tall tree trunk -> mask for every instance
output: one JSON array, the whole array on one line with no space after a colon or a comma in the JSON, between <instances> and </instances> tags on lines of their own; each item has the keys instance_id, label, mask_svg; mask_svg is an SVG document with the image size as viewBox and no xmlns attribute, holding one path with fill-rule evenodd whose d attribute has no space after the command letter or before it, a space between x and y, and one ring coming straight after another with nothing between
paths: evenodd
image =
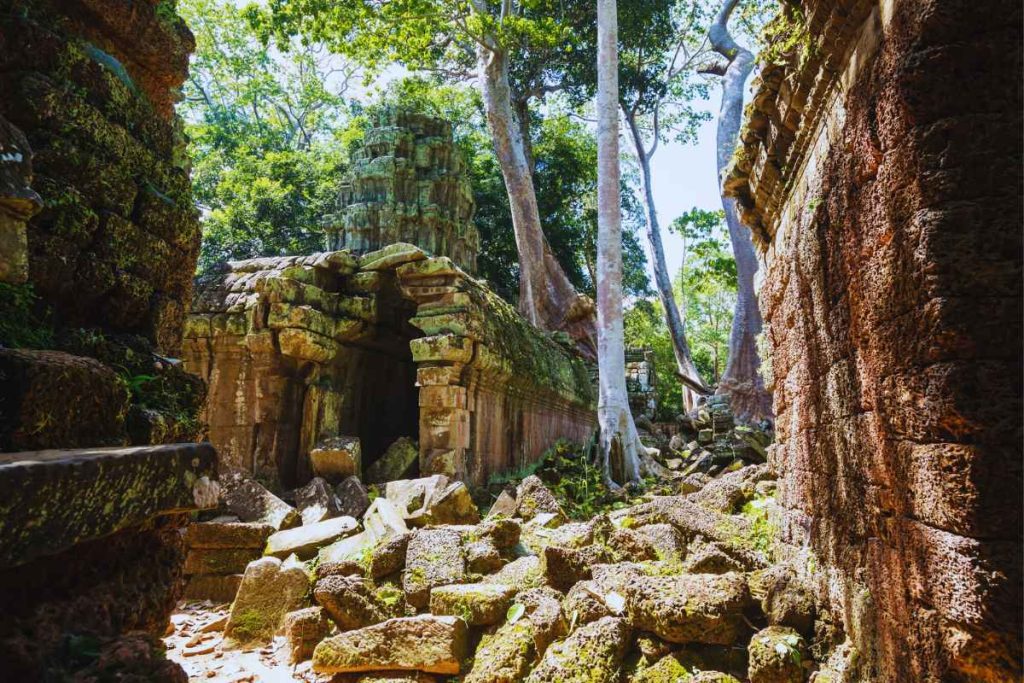
<instances>
[{"instance_id":1,"label":"tall tree trunk","mask_svg":"<svg viewBox=\"0 0 1024 683\"><path fill-rule=\"evenodd\" d=\"M598 0L598 46L597 64L598 76L597 107L598 179L597 296L599 386L598 420L601 432L600 449L604 471L609 478L620 483L639 480L641 454L645 454L629 408L625 377L623 312L622 307L622 258L618 112L617 0Z\"/></svg>"},{"instance_id":2,"label":"tall tree trunk","mask_svg":"<svg viewBox=\"0 0 1024 683\"><path fill-rule=\"evenodd\" d=\"M717 393L730 396L733 413L740 422L753 422L772 418L771 398L766 390L759 372L760 362L756 346L756 337L762 330L762 319L755 294L754 281L758 266L750 232L740 221L735 199L722 196L722 202L737 268L737 298L730 335L728 360ZM743 99L745 83L754 66L754 55L734 41L728 30L728 21L739 0L725 0L709 32L711 46L728 61L723 76L723 91L717 133L717 164L719 180L734 151L742 118Z\"/></svg>"},{"instance_id":3,"label":"tall tree trunk","mask_svg":"<svg viewBox=\"0 0 1024 683\"><path fill-rule=\"evenodd\" d=\"M683 400L685 411L695 408L697 396L709 393L692 359L681 314L677 305L667 267L653 195L650 161L650 155L645 146L634 116L626 115L635 152L641 171L645 212L646 234L660 300L662 304L673 347L678 373L683 383Z\"/></svg>"},{"instance_id":4,"label":"tall tree trunk","mask_svg":"<svg viewBox=\"0 0 1024 683\"><path fill-rule=\"evenodd\" d=\"M488 124L508 194L520 265L520 311L531 323L543 329L568 332L586 356L596 358L594 303L576 291L552 252L542 230L530 163L521 125L513 109L509 76L508 53L501 47L481 48L478 55L480 83Z\"/></svg>"}]
</instances>

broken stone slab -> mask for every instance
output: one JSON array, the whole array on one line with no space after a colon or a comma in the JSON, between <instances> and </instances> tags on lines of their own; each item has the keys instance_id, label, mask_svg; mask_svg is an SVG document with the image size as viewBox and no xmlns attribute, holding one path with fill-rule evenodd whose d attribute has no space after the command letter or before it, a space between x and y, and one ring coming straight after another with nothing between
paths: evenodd
<instances>
[{"instance_id":1,"label":"broken stone slab","mask_svg":"<svg viewBox=\"0 0 1024 683\"><path fill-rule=\"evenodd\" d=\"M681 533L672 525L665 523L648 525L637 528L633 531L648 540L659 560L682 561L686 551L686 542Z\"/></svg>"},{"instance_id":2,"label":"broken stone slab","mask_svg":"<svg viewBox=\"0 0 1024 683\"><path fill-rule=\"evenodd\" d=\"M338 516L350 516L357 519L362 518L371 504L367 489L356 475L347 478L335 488L336 500L339 507Z\"/></svg>"},{"instance_id":3,"label":"broken stone slab","mask_svg":"<svg viewBox=\"0 0 1024 683\"><path fill-rule=\"evenodd\" d=\"M475 524L480 521L480 514L467 486L461 482L453 482L443 490L435 494L425 512L426 522L435 525L448 524Z\"/></svg>"},{"instance_id":4,"label":"broken stone slab","mask_svg":"<svg viewBox=\"0 0 1024 683\"><path fill-rule=\"evenodd\" d=\"M482 574L490 574L501 568L506 563L499 550L489 538L485 537L475 540L464 542L464 552L468 569L471 573Z\"/></svg>"},{"instance_id":5,"label":"broken stone slab","mask_svg":"<svg viewBox=\"0 0 1024 683\"><path fill-rule=\"evenodd\" d=\"M406 562L406 557L408 545L413 535L410 531L384 540L374 547L370 559L370 573L373 578L378 579L394 574L404 569Z\"/></svg>"},{"instance_id":6,"label":"broken stone slab","mask_svg":"<svg viewBox=\"0 0 1024 683\"><path fill-rule=\"evenodd\" d=\"M578 629L565 640L548 647L540 663L526 680L530 683L617 683L620 677L620 668L629 645L630 629L624 618L605 617Z\"/></svg>"},{"instance_id":7,"label":"broken stone slab","mask_svg":"<svg viewBox=\"0 0 1024 683\"><path fill-rule=\"evenodd\" d=\"M323 477L314 477L309 483L295 491L295 502L303 521L303 525L309 525L336 517L341 516L340 503L335 492Z\"/></svg>"},{"instance_id":8,"label":"broken stone slab","mask_svg":"<svg viewBox=\"0 0 1024 683\"><path fill-rule=\"evenodd\" d=\"M614 559L606 546L594 544L580 548L568 548L560 546L547 546L543 551L541 558L542 570L548 584L562 590L567 590L574 584L591 578L592 568L598 564L610 563Z\"/></svg>"},{"instance_id":9,"label":"broken stone slab","mask_svg":"<svg viewBox=\"0 0 1024 683\"><path fill-rule=\"evenodd\" d=\"M378 540L405 533L409 530L405 520L399 508L386 498L376 498L367 510L363 518L363 525L367 532L374 535Z\"/></svg>"},{"instance_id":10,"label":"broken stone slab","mask_svg":"<svg viewBox=\"0 0 1024 683\"><path fill-rule=\"evenodd\" d=\"M242 580L243 573L226 575L195 575L188 578L184 591L184 597L191 600L209 600L215 603L230 603L234 600Z\"/></svg>"},{"instance_id":11,"label":"broken stone slab","mask_svg":"<svg viewBox=\"0 0 1024 683\"><path fill-rule=\"evenodd\" d=\"M261 554L260 549L248 548L191 548L187 554L183 568L183 572L187 575L195 575L214 574L219 575L243 573L250 562L259 558Z\"/></svg>"},{"instance_id":12,"label":"broken stone slab","mask_svg":"<svg viewBox=\"0 0 1024 683\"><path fill-rule=\"evenodd\" d=\"M392 443L381 457L366 468L365 478L368 483L383 483L403 479L413 470L418 461L419 451L415 442L407 437L401 437Z\"/></svg>"},{"instance_id":13,"label":"broken stone slab","mask_svg":"<svg viewBox=\"0 0 1024 683\"><path fill-rule=\"evenodd\" d=\"M429 603L430 592L434 587L452 584L464 583L467 579L466 565L462 547L461 537L458 531L445 528L418 530L409 541L406 553L406 567L402 575L402 583L408 602L418 608L426 608Z\"/></svg>"},{"instance_id":14,"label":"broken stone slab","mask_svg":"<svg viewBox=\"0 0 1024 683\"><path fill-rule=\"evenodd\" d=\"M802 683L805 678L805 671L802 664L808 655L805 641L795 630L786 627L770 626L754 634L748 646L749 663L748 668L748 677L751 683Z\"/></svg>"},{"instance_id":15,"label":"broken stone slab","mask_svg":"<svg viewBox=\"0 0 1024 683\"><path fill-rule=\"evenodd\" d=\"M536 475L530 475L521 482L517 491L517 500L516 515L527 521L531 520L539 514L544 513L549 513L562 523L567 522L568 518L555 497Z\"/></svg>"},{"instance_id":16,"label":"broken stone slab","mask_svg":"<svg viewBox=\"0 0 1024 683\"><path fill-rule=\"evenodd\" d=\"M297 511L245 473L234 472L225 475L221 478L222 500L227 508L244 522L255 522L267 524L278 530L293 528L301 524L301 516Z\"/></svg>"},{"instance_id":17,"label":"broken stone slab","mask_svg":"<svg viewBox=\"0 0 1024 683\"><path fill-rule=\"evenodd\" d=\"M545 575L541 565L541 559L533 554L516 559L507 564L495 573L483 577L482 582L487 583L492 583L510 586L518 591L545 586Z\"/></svg>"},{"instance_id":18,"label":"broken stone slab","mask_svg":"<svg viewBox=\"0 0 1024 683\"><path fill-rule=\"evenodd\" d=\"M217 497L210 495L216 483L216 452L208 442L124 448L43 451L0 454L0 496L6 512L0 516L0 567L17 566L42 556L55 554L87 540L103 537L121 529L142 523L159 514L185 512L214 507Z\"/></svg>"},{"instance_id":19,"label":"broken stone slab","mask_svg":"<svg viewBox=\"0 0 1024 683\"><path fill-rule=\"evenodd\" d=\"M395 506L406 519L421 514L430 504L437 492L446 488L450 481L446 475L432 475L432 476L409 480L401 479L388 482L385 488L385 498Z\"/></svg>"},{"instance_id":20,"label":"broken stone slab","mask_svg":"<svg viewBox=\"0 0 1024 683\"><path fill-rule=\"evenodd\" d=\"M713 645L733 645L744 627L743 612L752 603L746 579L740 574L711 575L703 574L680 574L672 576L647 576L636 569L637 565L607 565L594 569L595 582L604 590L622 595L630 622L637 629L649 632L667 641L675 643L703 643Z\"/></svg>"},{"instance_id":21,"label":"broken stone slab","mask_svg":"<svg viewBox=\"0 0 1024 683\"><path fill-rule=\"evenodd\" d=\"M397 615L389 612L386 606L377 599L371 586L363 577L353 576L329 575L317 581L313 594L317 603L322 606L330 618L343 630L352 630L379 623Z\"/></svg>"},{"instance_id":22,"label":"broken stone slab","mask_svg":"<svg viewBox=\"0 0 1024 683\"><path fill-rule=\"evenodd\" d=\"M491 506L487 514L487 519L496 518L506 518L514 516L516 512L517 504L515 497L505 490L503 490Z\"/></svg>"},{"instance_id":23,"label":"broken stone slab","mask_svg":"<svg viewBox=\"0 0 1024 683\"><path fill-rule=\"evenodd\" d=\"M422 616L394 618L385 622L325 639L316 648L313 655L313 670L318 673L327 674L366 671L395 670L416 670L430 673L457 675L462 672L462 664L469 653L468 630L466 623L461 618L446 616L422 615Z\"/></svg>"},{"instance_id":24,"label":"broken stone slab","mask_svg":"<svg viewBox=\"0 0 1024 683\"><path fill-rule=\"evenodd\" d=\"M330 624L321 607L308 607L288 613L285 617L282 629L289 646L289 663L296 664L311 658L316 645L330 634Z\"/></svg>"},{"instance_id":25,"label":"broken stone slab","mask_svg":"<svg viewBox=\"0 0 1024 683\"><path fill-rule=\"evenodd\" d=\"M185 545L191 548L248 548L262 550L266 543L267 538L276 530L270 524L239 522L223 522L211 521L191 523L185 530Z\"/></svg>"},{"instance_id":26,"label":"broken stone slab","mask_svg":"<svg viewBox=\"0 0 1024 683\"><path fill-rule=\"evenodd\" d=\"M429 604L431 614L462 617L470 626L490 625L503 621L515 595L515 589L497 584L478 584L461 584L435 587L431 590Z\"/></svg>"},{"instance_id":27,"label":"broken stone slab","mask_svg":"<svg viewBox=\"0 0 1024 683\"><path fill-rule=\"evenodd\" d=\"M361 449L359 437L350 436L337 436L321 440L309 453L311 467L315 475L335 484L352 475L358 476L361 471Z\"/></svg>"},{"instance_id":28,"label":"broken stone slab","mask_svg":"<svg viewBox=\"0 0 1024 683\"><path fill-rule=\"evenodd\" d=\"M349 535L355 531L358 525L355 519L348 517L339 517L312 524L277 532L269 537L267 543L264 554L282 559L294 554L304 560L313 558L319 549L329 545L341 538Z\"/></svg>"},{"instance_id":29,"label":"broken stone slab","mask_svg":"<svg viewBox=\"0 0 1024 683\"><path fill-rule=\"evenodd\" d=\"M346 537L320 549L318 553L318 561L320 565L345 562L358 561L378 543L378 536L365 530Z\"/></svg>"},{"instance_id":30,"label":"broken stone slab","mask_svg":"<svg viewBox=\"0 0 1024 683\"><path fill-rule=\"evenodd\" d=\"M280 628L287 613L305 607L310 583L310 579L303 565L293 556L284 561L274 557L264 557L248 565L231 608L225 631L229 644L245 645L258 642L269 642Z\"/></svg>"},{"instance_id":31,"label":"broken stone slab","mask_svg":"<svg viewBox=\"0 0 1024 683\"><path fill-rule=\"evenodd\" d=\"M499 518L486 520L476 526L476 532L480 538L487 539L491 541L495 547L503 550L513 548L519 543L521 534L521 525L517 520Z\"/></svg>"}]
</instances>

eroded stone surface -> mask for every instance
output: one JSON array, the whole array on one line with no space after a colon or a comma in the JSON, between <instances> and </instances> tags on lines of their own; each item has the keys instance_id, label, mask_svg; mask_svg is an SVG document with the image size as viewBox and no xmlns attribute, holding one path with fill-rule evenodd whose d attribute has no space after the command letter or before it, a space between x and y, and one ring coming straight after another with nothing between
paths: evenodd
<instances>
[{"instance_id":1,"label":"eroded stone surface","mask_svg":"<svg viewBox=\"0 0 1024 683\"><path fill-rule=\"evenodd\" d=\"M385 670L412 670L451 675L459 674L468 651L468 630L464 621L455 617L423 615L415 617L395 618L373 626L341 634L322 641L316 648L313 655L313 669L319 673L336 673Z\"/></svg>"},{"instance_id":2,"label":"eroded stone surface","mask_svg":"<svg viewBox=\"0 0 1024 683\"><path fill-rule=\"evenodd\" d=\"M305 606L310 580L303 565L292 558L284 562L274 557L264 557L248 565L233 603L225 630L225 638L241 645L257 642L269 642L280 628L287 613Z\"/></svg>"}]
</instances>

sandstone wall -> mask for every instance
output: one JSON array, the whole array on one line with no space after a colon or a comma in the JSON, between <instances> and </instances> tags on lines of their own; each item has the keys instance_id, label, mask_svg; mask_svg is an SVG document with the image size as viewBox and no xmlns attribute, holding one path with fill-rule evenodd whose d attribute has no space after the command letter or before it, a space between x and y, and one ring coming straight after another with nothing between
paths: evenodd
<instances>
[{"instance_id":1,"label":"sandstone wall","mask_svg":"<svg viewBox=\"0 0 1024 683\"><path fill-rule=\"evenodd\" d=\"M167 354L177 351L199 243L198 214L193 206L180 125L172 110L178 87L185 80L193 38L170 3L147 0L129 3L106 0L39 1L9 0L0 4L3 27L0 37L0 116L23 133L33 153L33 189L42 199L42 210L28 223L28 279L39 296L53 309L62 324L102 328L106 331L141 335Z\"/></svg>"},{"instance_id":2,"label":"sandstone wall","mask_svg":"<svg viewBox=\"0 0 1024 683\"><path fill-rule=\"evenodd\" d=\"M777 472L787 540L810 547L817 560L808 567L857 648L860 681L1018 680L1021 661L1021 160L1021 6L1007 1L912 0L831 2L803 0L799 5L811 52L765 68L756 89L740 151L725 185L743 205L765 260L759 301L765 318L777 431L771 461Z\"/></svg>"},{"instance_id":3,"label":"sandstone wall","mask_svg":"<svg viewBox=\"0 0 1024 683\"><path fill-rule=\"evenodd\" d=\"M364 472L401 435L419 439L421 473L446 473L471 483L484 484L491 473L519 467L536 459L559 438L584 440L594 428L593 391L585 365L567 348L526 323L515 311L445 257L431 258L415 246L400 243L357 257L346 251L235 262L199 281L186 332L184 364L209 382L209 396L205 417L224 466L243 469L290 486L305 483L311 476L309 452L323 441L340 436L360 437Z\"/></svg>"}]
</instances>

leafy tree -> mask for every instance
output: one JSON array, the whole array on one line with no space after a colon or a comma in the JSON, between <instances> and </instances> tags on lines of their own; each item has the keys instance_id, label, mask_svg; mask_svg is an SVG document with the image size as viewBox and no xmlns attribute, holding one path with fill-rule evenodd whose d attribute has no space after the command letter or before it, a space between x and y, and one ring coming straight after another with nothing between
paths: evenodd
<instances>
[{"instance_id":1,"label":"leafy tree","mask_svg":"<svg viewBox=\"0 0 1024 683\"><path fill-rule=\"evenodd\" d=\"M235 4L213 0L182 0L179 9L195 34L197 44L181 107L190 141L194 195L203 212L204 239L199 264L200 271L223 259L311 251L322 247L320 220L333 207L337 182L345 161L344 149L333 136L343 114L343 96L356 71L336 58L312 47L297 45L285 60L272 52L258 38Z\"/></svg>"},{"instance_id":2,"label":"leafy tree","mask_svg":"<svg viewBox=\"0 0 1024 683\"><path fill-rule=\"evenodd\" d=\"M731 252L723 211L709 211L695 208L674 220L669 229L683 237L684 243L683 263L675 279L675 287L683 307L686 332L692 344L695 362L703 377L710 377L712 385L719 383L728 355L729 337L737 291L737 265Z\"/></svg>"}]
</instances>

